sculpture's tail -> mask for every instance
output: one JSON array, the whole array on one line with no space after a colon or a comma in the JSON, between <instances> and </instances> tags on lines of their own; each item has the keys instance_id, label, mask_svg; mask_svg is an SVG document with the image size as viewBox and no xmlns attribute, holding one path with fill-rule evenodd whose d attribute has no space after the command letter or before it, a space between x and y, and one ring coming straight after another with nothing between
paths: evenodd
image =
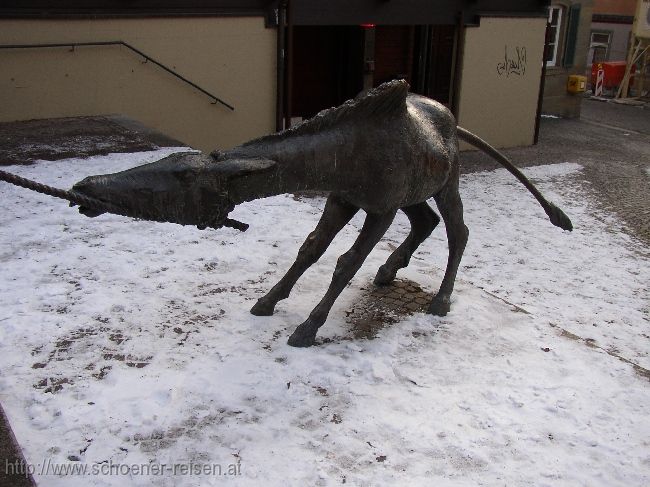
<instances>
[{"instance_id":1,"label":"sculpture's tail","mask_svg":"<svg viewBox=\"0 0 650 487\"><path fill-rule=\"evenodd\" d=\"M540 192L526 176L510 161L501 153L496 149L476 135L463 128L458 125L457 130L458 138L474 146L492 157L505 167L511 173L531 192L544 209L552 224L561 228L570 231L574 229L570 219L562 210L552 203L546 200Z\"/></svg>"}]
</instances>

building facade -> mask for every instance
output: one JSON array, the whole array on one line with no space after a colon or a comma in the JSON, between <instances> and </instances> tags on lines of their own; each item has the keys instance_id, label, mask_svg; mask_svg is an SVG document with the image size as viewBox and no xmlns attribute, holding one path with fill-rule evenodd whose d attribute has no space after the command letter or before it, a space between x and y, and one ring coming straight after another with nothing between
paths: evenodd
<instances>
[{"instance_id":1,"label":"building facade","mask_svg":"<svg viewBox=\"0 0 650 487\"><path fill-rule=\"evenodd\" d=\"M586 62L591 30L591 23L593 8L593 0L553 0L549 8L548 22L547 45L545 58L546 66L543 106L543 112L568 118L576 118L580 116L581 94L575 94L569 93L567 86L570 75L584 75L586 71Z\"/></svg>"},{"instance_id":2,"label":"building facade","mask_svg":"<svg viewBox=\"0 0 650 487\"><path fill-rule=\"evenodd\" d=\"M595 63L606 61L625 61L629 50L631 32L638 0L594 0L592 23L587 61L588 67Z\"/></svg>"},{"instance_id":3,"label":"building facade","mask_svg":"<svg viewBox=\"0 0 650 487\"><path fill-rule=\"evenodd\" d=\"M363 90L392 79L406 78L412 91L434 98L450 107L460 123L500 147L527 145L534 143L538 111L546 16L546 2L443 2L434 9L429 2L354 2L334 1L326 3L305 1L292 1L286 14L289 32L285 41L288 60L282 91L284 121L278 128L286 127L290 121L311 116L320 109L339 104ZM500 122L495 125L494 118L499 116Z\"/></svg>"},{"instance_id":4,"label":"building facade","mask_svg":"<svg viewBox=\"0 0 650 487\"><path fill-rule=\"evenodd\" d=\"M170 1L25 1L3 2L0 12L0 121L119 113L137 120L202 150L228 147L281 128L352 97L360 91L394 78L407 78L413 90L448 104L460 123L500 148L533 144L541 106L544 48L549 2L545 0L447 0L434 3L422 0L379 2L373 0L316 2L311 0L263 1L206 0Z\"/></svg>"}]
</instances>

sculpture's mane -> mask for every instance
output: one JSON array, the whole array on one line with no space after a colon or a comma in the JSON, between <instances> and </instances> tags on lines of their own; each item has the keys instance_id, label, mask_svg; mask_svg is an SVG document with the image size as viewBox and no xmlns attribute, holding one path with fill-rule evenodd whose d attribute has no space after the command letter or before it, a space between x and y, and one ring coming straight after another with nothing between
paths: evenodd
<instances>
[{"instance_id":1,"label":"sculpture's mane","mask_svg":"<svg viewBox=\"0 0 650 487\"><path fill-rule=\"evenodd\" d=\"M269 141L276 141L291 137L305 135L312 135L342 123L352 121L359 122L378 117L396 115L406 110L406 102L409 86L405 80L397 80L385 83L358 96L354 100L349 100L339 106L321 111L313 117L295 126L281 132L261 137L250 141L241 146L244 147Z\"/></svg>"}]
</instances>

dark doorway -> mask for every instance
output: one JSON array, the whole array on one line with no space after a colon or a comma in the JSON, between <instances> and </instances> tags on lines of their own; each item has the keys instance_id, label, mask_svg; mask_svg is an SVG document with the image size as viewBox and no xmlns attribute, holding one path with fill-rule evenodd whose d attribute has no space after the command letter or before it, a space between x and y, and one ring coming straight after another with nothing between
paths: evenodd
<instances>
[{"instance_id":1,"label":"dark doorway","mask_svg":"<svg viewBox=\"0 0 650 487\"><path fill-rule=\"evenodd\" d=\"M363 28L356 26L295 26L293 36L293 74L291 100L292 104L291 116L305 118L313 116L320 110L341 104L348 99L355 97L362 90L363 76Z\"/></svg>"},{"instance_id":2,"label":"dark doorway","mask_svg":"<svg viewBox=\"0 0 650 487\"><path fill-rule=\"evenodd\" d=\"M396 79L405 79L412 85L413 53L414 53L415 31L415 27L411 26L377 26L375 29L375 66L373 86L378 86L382 83Z\"/></svg>"},{"instance_id":3,"label":"dark doorway","mask_svg":"<svg viewBox=\"0 0 650 487\"><path fill-rule=\"evenodd\" d=\"M434 99L449 106L451 100L455 50L455 36L456 28L452 25L436 25L434 26L417 26L415 29L414 72L413 80L411 84L412 91Z\"/></svg>"},{"instance_id":4,"label":"dark doorway","mask_svg":"<svg viewBox=\"0 0 650 487\"><path fill-rule=\"evenodd\" d=\"M406 79L411 86L411 91L424 95L446 104L450 101L455 45L455 25L434 26L376 26L374 86L395 79Z\"/></svg>"},{"instance_id":5,"label":"dark doorway","mask_svg":"<svg viewBox=\"0 0 650 487\"><path fill-rule=\"evenodd\" d=\"M309 118L323 109L338 105L355 96L364 88L364 74L367 88L390 80L404 78L411 84L411 91L428 96L446 104L450 102L454 66L455 26L294 26L291 67L291 117ZM371 84L367 85L369 73L371 77Z\"/></svg>"}]
</instances>

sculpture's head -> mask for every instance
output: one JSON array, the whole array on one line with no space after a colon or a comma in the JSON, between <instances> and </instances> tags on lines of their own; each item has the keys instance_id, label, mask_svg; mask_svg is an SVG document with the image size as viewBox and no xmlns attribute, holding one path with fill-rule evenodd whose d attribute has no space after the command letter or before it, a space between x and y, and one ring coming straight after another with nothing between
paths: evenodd
<instances>
[{"instance_id":1,"label":"sculpture's head","mask_svg":"<svg viewBox=\"0 0 650 487\"><path fill-rule=\"evenodd\" d=\"M218 171L214 171L215 161L212 157L198 153L177 153L155 162L112 174L87 177L73 186L74 191L117 207L122 215L156 221L176 223L186 225L195 225L201 229L207 227L219 228L227 222L227 215L235 206L228 195L228 182L226 177ZM86 216L95 217L107 211L106 209L99 209L80 206L79 211Z\"/></svg>"}]
</instances>

